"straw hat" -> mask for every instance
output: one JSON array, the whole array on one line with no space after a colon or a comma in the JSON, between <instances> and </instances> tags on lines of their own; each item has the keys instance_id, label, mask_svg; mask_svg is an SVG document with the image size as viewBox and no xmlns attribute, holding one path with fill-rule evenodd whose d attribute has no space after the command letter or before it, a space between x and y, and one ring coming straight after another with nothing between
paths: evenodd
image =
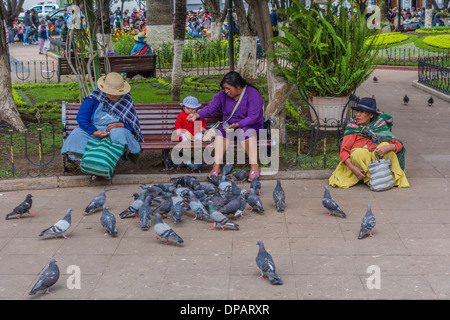
<instances>
[{"instance_id":1,"label":"straw hat","mask_svg":"<svg viewBox=\"0 0 450 320\"><path fill-rule=\"evenodd\" d=\"M135 37L134 35L134 40L139 41L139 38L143 38L144 42L145 41L148 39L147 35L143 32L139 32Z\"/></svg>"},{"instance_id":2,"label":"straw hat","mask_svg":"<svg viewBox=\"0 0 450 320\"><path fill-rule=\"evenodd\" d=\"M131 88L130 86L119 73L111 72L106 75L99 78L97 82L97 87L102 91L108 94L113 95L124 95L129 92Z\"/></svg>"}]
</instances>

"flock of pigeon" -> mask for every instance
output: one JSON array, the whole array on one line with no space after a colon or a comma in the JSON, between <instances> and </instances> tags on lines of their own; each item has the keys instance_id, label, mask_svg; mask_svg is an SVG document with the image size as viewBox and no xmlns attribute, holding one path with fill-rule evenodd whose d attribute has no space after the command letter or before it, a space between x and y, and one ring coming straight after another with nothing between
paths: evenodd
<instances>
[{"instance_id":1,"label":"flock of pigeon","mask_svg":"<svg viewBox=\"0 0 450 320\"><path fill-rule=\"evenodd\" d=\"M172 179L173 183L169 184L141 185L142 192L133 194L134 200L129 206L118 215L120 219L132 217L139 219L141 230L146 231L152 226L152 219L154 215L153 228L158 239L165 239L168 245L170 240L182 245L185 241L164 221L163 217L172 218L174 223L182 223L185 211L191 211L194 215L194 220L211 220L214 224L211 229L218 227L223 231L225 227L235 230L240 230L236 220L243 216L247 204L252 212L263 213L264 209L260 196L261 192L261 184L257 176L250 184L250 192L243 188L238 187L234 179L239 183L248 180L248 171L242 170L232 172L233 165L225 164L221 178L212 175L209 183L202 184L195 176L185 175ZM106 202L106 190L102 190L99 194L94 197L83 211L86 216L98 210L102 210L100 222L105 234L114 237L118 235L116 224L116 217L108 209ZM266 273L272 284L283 284L282 280L276 273L274 261L270 255L265 249L263 243L258 241L259 248L256 261L262 277ZM52 259L48 267L41 275L29 294L33 295L40 291L50 293L49 288L59 280L59 271L56 261ZM54 224L42 231L39 236L49 236L69 238L65 235L71 224L72 208L68 208L65 216ZM6 215L6 219L21 219L24 214L35 215L29 212L33 204L32 195L28 194L25 200ZM285 194L279 179L273 193L274 204L278 212L284 212L285 204Z\"/></svg>"},{"instance_id":2,"label":"flock of pigeon","mask_svg":"<svg viewBox=\"0 0 450 320\"><path fill-rule=\"evenodd\" d=\"M163 217L172 218L174 223L182 223L185 210L194 213L194 220L202 219L212 220L214 225L211 229L218 227L223 231L225 227L235 230L239 230L239 225L234 221L243 216L244 211L248 204L250 211L261 213L265 211L260 197L261 191L261 184L257 176L250 184L250 193L245 189L238 187L234 180L226 177L231 175L241 183L247 179L248 173L243 170L232 172L232 165L224 165L222 178L211 176L211 183L201 184L196 177L188 175L173 178L173 184L140 185L142 192L133 194L134 200L129 206L118 215L120 219L134 217L140 221L140 226L143 231L149 230L152 225L152 219L154 215L153 229L159 239L165 239L168 245L170 240L182 245L185 241L164 221ZM116 217L108 209L106 202L106 189L97 194L83 211L87 215L101 209L100 223L106 235L117 236ZM266 250L262 241L257 241L259 248L256 258L256 264L263 278L265 274L272 284L283 284L283 280L276 272L274 260ZM49 294L49 288L57 282L59 277L59 270L53 258L48 267L42 274L29 294L33 295L42 290ZM38 236L51 236L68 238L65 233L70 228L72 208L69 208L63 218L48 228L42 231ZM326 185L322 203L330 214L344 218L347 216L330 195L329 187ZM371 236L376 222L369 203L367 212L362 221L358 240L367 235ZM22 214L29 214L32 206L32 195L28 194L25 200L10 213L6 215L6 219L16 218L21 219ZM278 212L285 212L285 194L279 178L273 192L274 204Z\"/></svg>"},{"instance_id":3,"label":"flock of pigeon","mask_svg":"<svg viewBox=\"0 0 450 320\"><path fill-rule=\"evenodd\" d=\"M406 93L405 96L403 98L403 103L404 105L408 105L408 104L410 100L410 99L407 95ZM428 106L432 106L434 102L434 100L432 96L431 95L427 102L428 104ZM375 75L373 78L373 82L378 83L379 80L378 79Z\"/></svg>"}]
</instances>

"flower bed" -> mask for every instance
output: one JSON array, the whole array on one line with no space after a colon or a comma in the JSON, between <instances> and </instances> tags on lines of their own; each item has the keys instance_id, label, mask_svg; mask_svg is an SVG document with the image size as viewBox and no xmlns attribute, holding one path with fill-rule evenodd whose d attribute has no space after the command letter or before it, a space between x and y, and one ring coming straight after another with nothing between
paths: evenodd
<instances>
[{"instance_id":1,"label":"flower bed","mask_svg":"<svg viewBox=\"0 0 450 320\"><path fill-rule=\"evenodd\" d=\"M370 45L373 41L372 45L377 46L383 46L400 43L405 41L408 39L408 35L402 34L399 32L394 32L392 33L387 33L369 37L367 41L366 40L366 45ZM374 39L375 36L375 41Z\"/></svg>"},{"instance_id":2,"label":"flower bed","mask_svg":"<svg viewBox=\"0 0 450 320\"><path fill-rule=\"evenodd\" d=\"M450 34L446 35L439 35L427 36L422 39L422 41L426 44L434 47L447 49L450 48Z\"/></svg>"},{"instance_id":3,"label":"flower bed","mask_svg":"<svg viewBox=\"0 0 450 320\"><path fill-rule=\"evenodd\" d=\"M417 33L450 33L450 26L435 26L437 27L425 28L423 27L416 30L414 31Z\"/></svg>"}]
</instances>

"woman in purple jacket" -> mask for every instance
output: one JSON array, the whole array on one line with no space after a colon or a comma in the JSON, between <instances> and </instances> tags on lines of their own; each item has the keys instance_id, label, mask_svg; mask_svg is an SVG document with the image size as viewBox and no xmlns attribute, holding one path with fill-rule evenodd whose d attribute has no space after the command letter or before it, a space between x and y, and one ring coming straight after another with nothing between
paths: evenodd
<instances>
[{"instance_id":1,"label":"woman in purple jacket","mask_svg":"<svg viewBox=\"0 0 450 320\"><path fill-rule=\"evenodd\" d=\"M187 119L189 121L206 118L214 115L221 111L223 115L223 121L227 121L230 126L227 130L234 130L241 144L249 158L251 168L248 181L252 181L255 177L260 175L257 153L257 142L259 131L264 129L264 120L263 99L258 90L243 79L239 73L232 71L224 76L220 84L222 90L218 92L210 103L196 113L190 114ZM230 139L228 138L225 130L221 123L214 141L214 161L212 170L208 176L214 175L218 176L220 172L220 165L222 162L224 154L229 144ZM240 104L230 119L230 117L241 95L243 95Z\"/></svg>"}]
</instances>

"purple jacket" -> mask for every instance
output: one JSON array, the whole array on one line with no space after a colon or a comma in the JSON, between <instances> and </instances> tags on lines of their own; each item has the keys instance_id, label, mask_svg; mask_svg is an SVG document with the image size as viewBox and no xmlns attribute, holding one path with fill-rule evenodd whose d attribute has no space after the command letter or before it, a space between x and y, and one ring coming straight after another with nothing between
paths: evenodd
<instances>
[{"instance_id":1,"label":"purple jacket","mask_svg":"<svg viewBox=\"0 0 450 320\"><path fill-rule=\"evenodd\" d=\"M231 126L232 123L239 123L239 126L242 130L253 129L257 131L264 128L263 99L257 90L253 87L247 86L246 90L240 104L232 117L228 122ZM226 94L223 89L216 94L211 102L205 107L198 111L201 119L212 116L221 111L223 114L223 121L227 120L230 116L237 102Z\"/></svg>"}]
</instances>

